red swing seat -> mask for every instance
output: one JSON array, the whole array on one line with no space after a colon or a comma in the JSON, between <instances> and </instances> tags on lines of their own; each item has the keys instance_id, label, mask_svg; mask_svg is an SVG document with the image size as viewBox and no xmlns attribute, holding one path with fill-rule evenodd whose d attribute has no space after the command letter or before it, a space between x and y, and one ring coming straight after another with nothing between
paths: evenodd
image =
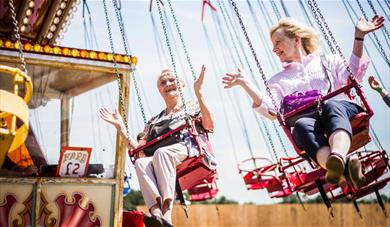
<instances>
[{"instance_id":1,"label":"red swing seat","mask_svg":"<svg viewBox=\"0 0 390 227\"><path fill-rule=\"evenodd\" d=\"M216 182L217 175L216 174L204 180L204 182L200 184L188 189L189 199L191 201L203 201L211 199L214 199L219 191Z\"/></svg>"},{"instance_id":2,"label":"red swing seat","mask_svg":"<svg viewBox=\"0 0 390 227\"><path fill-rule=\"evenodd\" d=\"M243 177L247 190L251 190L266 189L270 198L279 198L286 197L291 195L292 191L284 175L278 175L276 171L279 166L278 164L273 164L269 159L265 158L261 158L257 157L258 158L250 158L243 161L238 166L240 174L244 172L247 172ZM244 164L250 161L256 162L256 160L263 160L267 162L267 164L261 167L257 167L253 170L247 170L243 168L243 164Z\"/></svg>"},{"instance_id":3,"label":"red swing seat","mask_svg":"<svg viewBox=\"0 0 390 227\"><path fill-rule=\"evenodd\" d=\"M244 182L247 188L247 190L253 190L264 189L268 187L268 186L272 184L276 185L279 180L277 176L276 175L276 169L278 165L276 164L272 164L270 160L266 158L250 158L243 161L238 165L239 171L240 174L244 172L247 172L243 177ZM257 160L263 160L267 162L267 165L255 168L256 169L251 170L247 170L242 167L247 162L251 161L255 162Z\"/></svg>"},{"instance_id":4,"label":"red swing seat","mask_svg":"<svg viewBox=\"0 0 390 227\"><path fill-rule=\"evenodd\" d=\"M138 155L135 155L144 149L186 128L187 128L194 139L198 149L198 156L193 157L189 157L182 162L176 169L177 178L178 178L181 189L184 190L188 189L203 182L204 179L206 179L216 173L216 169L211 169L208 164L209 159L206 152L213 156L211 145L208 139L208 134L204 129L200 134L199 130L201 121L200 117L195 119L188 119L184 124L173 130L156 138L137 148L131 151L129 149L128 153L132 162L135 163Z\"/></svg>"},{"instance_id":5,"label":"red swing seat","mask_svg":"<svg viewBox=\"0 0 390 227\"><path fill-rule=\"evenodd\" d=\"M365 184L361 189L357 190L350 186L344 187L343 192L346 197L359 197L359 198L371 193L381 185L389 181L389 179L385 180L377 180L382 176L390 170L389 160L387 154L383 149L379 151L371 151L367 152L363 151L356 152L362 164L362 170L364 175L366 179Z\"/></svg>"},{"instance_id":6,"label":"red swing seat","mask_svg":"<svg viewBox=\"0 0 390 227\"><path fill-rule=\"evenodd\" d=\"M363 91L355 78L350 78L350 83L322 97L320 101L323 102L338 95L342 93L347 93L353 88L354 88L361 101L362 107L364 111L356 115L350 119L351 124L353 133L352 138L350 150L349 152L352 152L365 145L371 141L369 134L369 120L373 115L373 110L369 105ZM298 147L294 140L292 136L292 127L287 125L287 120L291 118L299 115L310 108L317 106L317 101L312 102L314 103L309 103L286 114L279 114L278 119L286 134L292 144L293 144L294 148L299 155L305 155L303 151Z\"/></svg>"},{"instance_id":7,"label":"red swing seat","mask_svg":"<svg viewBox=\"0 0 390 227\"><path fill-rule=\"evenodd\" d=\"M293 192L297 191L304 193L308 195L312 195L318 193L318 188L316 182L317 179L319 179L323 186L325 191L333 190L332 189L329 184L325 183L325 178L326 170L321 168L317 168L312 171L307 171L299 165L306 161L306 160L299 156L291 158L289 157L280 159L280 169L284 174Z\"/></svg>"}]
</instances>

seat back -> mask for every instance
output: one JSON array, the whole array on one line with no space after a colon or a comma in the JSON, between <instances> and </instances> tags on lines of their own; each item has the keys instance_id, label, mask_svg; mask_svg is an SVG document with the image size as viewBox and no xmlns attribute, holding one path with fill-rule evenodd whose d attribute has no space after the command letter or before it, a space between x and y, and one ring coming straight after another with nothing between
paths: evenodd
<instances>
[{"instance_id":1,"label":"seat back","mask_svg":"<svg viewBox=\"0 0 390 227\"><path fill-rule=\"evenodd\" d=\"M373 111L368 103L363 91L360 86L356 79L350 79L350 83L322 97L321 100L323 102L332 98L342 93L347 93L353 88L354 88L361 101L361 105L364 111L351 118L350 121L352 128L353 135L352 136L351 146L349 152L352 152L362 147L371 141L369 134L369 120L373 115ZM293 118L303 113L310 108L316 105L317 101L315 101L299 108L284 115L278 115L278 119L283 129L291 143L292 143L295 150L300 156L303 156L305 152L300 149L295 142L292 135L292 128L287 123L287 119Z\"/></svg>"},{"instance_id":2,"label":"seat back","mask_svg":"<svg viewBox=\"0 0 390 227\"><path fill-rule=\"evenodd\" d=\"M365 112L361 112L356 115L350 120L353 131L353 134L351 142L351 146L349 152L352 152L362 147L367 144L371 141L371 138L369 134L369 121L372 115L370 115Z\"/></svg>"},{"instance_id":3,"label":"seat back","mask_svg":"<svg viewBox=\"0 0 390 227\"><path fill-rule=\"evenodd\" d=\"M211 199L215 198L219 190L216 183L216 174L214 174L206 180L205 180L200 184L188 189L188 193L190 197L189 200L192 201L202 201Z\"/></svg>"},{"instance_id":4,"label":"seat back","mask_svg":"<svg viewBox=\"0 0 390 227\"><path fill-rule=\"evenodd\" d=\"M176 167L176 171L180 186L182 190L185 190L203 182L204 179L206 179L216 173L215 166L211 165L213 161L213 154L211 145L208 139L208 135L206 131L200 126L201 119L191 119L187 120L185 124L146 143L146 144L131 151L129 149L128 153L133 164L138 157L137 153L149 146L153 146L155 144L176 133L178 133L185 128L187 128L195 141L196 145L198 151L195 157L189 157L183 161L180 165Z\"/></svg>"}]
</instances>

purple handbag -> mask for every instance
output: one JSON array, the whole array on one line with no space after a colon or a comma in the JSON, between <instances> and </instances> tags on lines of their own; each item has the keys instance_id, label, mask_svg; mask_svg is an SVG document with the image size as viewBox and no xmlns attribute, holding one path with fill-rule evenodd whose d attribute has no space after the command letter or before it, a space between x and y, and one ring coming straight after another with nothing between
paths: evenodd
<instances>
[{"instance_id":1,"label":"purple handbag","mask_svg":"<svg viewBox=\"0 0 390 227\"><path fill-rule=\"evenodd\" d=\"M318 99L321 95L321 92L318 90L312 90L304 92L299 92L297 91L291 94L284 97L282 101L281 108L280 110L282 114L286 114L296 109L309 103L311 103Z\"/></svg>"}]
</instances>

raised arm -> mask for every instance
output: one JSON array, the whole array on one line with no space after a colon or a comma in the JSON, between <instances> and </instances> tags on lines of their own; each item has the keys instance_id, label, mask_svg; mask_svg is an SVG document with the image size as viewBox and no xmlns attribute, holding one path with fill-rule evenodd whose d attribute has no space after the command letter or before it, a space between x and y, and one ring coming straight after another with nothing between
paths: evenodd
<instances>
[{"instance_id":1,"label":"raised arm","mask_svg":"<svg viewBox=\"0 0 390 227\"><path fill-rule=\"evenodd\" d=\"M250 81L246 79L245 74L245 72L240 69L238 69L238 73L236 74L232 74L226 73L226 76L222 78L222 81L224 85L224 88L230 88L234 86L241 86L247 93L251 98L253 100L254 106L260 106L262 103L262 99L263 95Z\"/></svg>"},{"instance_id":2,"label":"raised arm","mask_svg":"<svg viewBox=\"0 0 390 227\"><path fill-rule=\"evenodd\" d=\"M250 97L251 98L253 102L253 106L252 107L258 112L271 120L275 120L276 118L276 114L270 107L270 101L267 103L263 94L255 85L248 80L246 79L245 72L240 69L238 69L238 73L236 74L232 74L226 73L224 77L222 79L222 83L224 84L224 88L230 88L234 86L241 86Z\"/></svg>"},{"instance_id":3,"label":"raised arm","mask_svg":"<svg viewBox=\"0 0 390 227\"><path fill-rule=\"evenodd\" d=\"M203 64L201 70L199 77L195 80L194 85L194 91L197 98L197 100L199 104L200 110L202 117L202 126L207 130L213 130L215 126L215 122L213 114L210 110L203 96L201 89L203 84L205 73L206 68Z\"/></svg>"},{"instance_id":4,"label":"raised arm","mask_svg":"<svg viewBox=\"0 0 390 227\"><path fill-rule=\"evenodd\" d=\"M114 113L110 112L107 108L104 107L99 109L99 114L100 118L114 126L118 131L120 134L121 138L125 140L127 145L131 150L139 146L138 142L135 140L129 135L127 135L127 131L121 115L116 111Z\"/></svg>"},{"instance_id":5,"label":"raised arm","mask_svg":"<svg viewBox=\"0 0 390 227\"><path fill-rule=\"evenodd\" d=\"M356 24L355 29L355 35L353 47L353 54L360 58L362 57L363 53L363 44L365 36L366 35L380 28L384 25L384 18L385 17L376 15L370 21L366 21L364 18L360 18Z\"/></svg>"}]
</instances>

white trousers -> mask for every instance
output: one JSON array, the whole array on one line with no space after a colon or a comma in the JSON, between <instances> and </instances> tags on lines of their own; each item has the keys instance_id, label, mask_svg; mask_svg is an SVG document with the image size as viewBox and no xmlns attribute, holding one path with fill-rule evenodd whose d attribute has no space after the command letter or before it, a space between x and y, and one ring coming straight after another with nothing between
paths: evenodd
<instances>
[{"instance_id":1,"label":"white trousers","mask_svg":"<svg viewBox=\"0 0 390 227\"><path fill-rule=\"evenodd\" d=\"M157 203L158 203L162 206L167 199L170 199L172 204L175 196L176 167L184 161L188 156L187 148L183 143L178 143L172 145L158 148L155 152L153 156L136 159L135 168L139 182L141 191L146 205L150 208ZM172 207L171 203L169 207Z\"/></svg>"}]
</instances>

